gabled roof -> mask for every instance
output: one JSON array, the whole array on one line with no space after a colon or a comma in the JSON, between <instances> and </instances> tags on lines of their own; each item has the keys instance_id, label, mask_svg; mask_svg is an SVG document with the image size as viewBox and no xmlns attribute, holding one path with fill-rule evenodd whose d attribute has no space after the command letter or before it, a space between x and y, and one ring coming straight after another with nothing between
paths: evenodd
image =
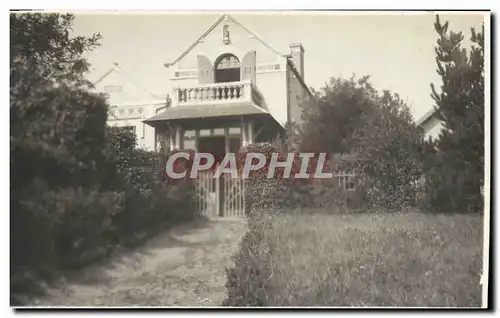
<instances>
[{"instance_id":1,"label":"gabled roof","mask_svg":"<svg viewBox=\"0 0 500 318\"><path fill-rule=\"evenodd\" d=\"M126 71L121 68L117 62L113 62L111 68L105 73L92 83L95 89L97 89L97 85L101 83L108 78L113 74L117 74L123 84L129 84L141 91L146 95L148 99L157 100L163 100L165 96L161 96L154 94L143 86L138 84L133 77L129 75Z\"/></svg>"},{"instance_id":2,"label":"gabled roof","mask_svg":"<svg viewBox=\"0 0 500 318\"><path fill-rule=\"evenodd\" d=\"M200 41L202 40L208 35L220 24L224 21L228 20L232 22L240 27L253 36L261 43L268 48L273 51L277 54L284 57L288 57L288 54L284 54L280 52L270 45L268 44L258 36L236 20L228 14L224 14L195 41L191 46L184 51L181 55L171 62L168 62L163 65L166 67L170 67L178 62L197 46Z\"/></svg>"},{"instance_id":3,"label":"gabled roof","mask_svg":"<svg viewBox=\"0 0 500 318\"><path fill-rule=\"evenodd\" d=\"M433 108L426 113L415 122L417 126L421 126L423 125L434 116L439 116L439 113L437 109L433 107Z\"/></svg>"}]
</instances>

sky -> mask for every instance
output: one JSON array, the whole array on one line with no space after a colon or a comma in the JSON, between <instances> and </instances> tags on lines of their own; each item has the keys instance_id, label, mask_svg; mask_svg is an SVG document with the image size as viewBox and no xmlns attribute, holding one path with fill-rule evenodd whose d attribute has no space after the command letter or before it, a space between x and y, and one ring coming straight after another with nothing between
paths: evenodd
<instances>
[{"instance_id":1,"label":"sky","mask_svg":"<svg viewBox=\"0 0 500 318\"><path fill-rule=\"evenodd\" d=\"M76 35L90 35L98 32L102 35L101 46L89 54L88 58L92 65L91 79L101 77L116 61L134 82L156 95L164 96L171 91L168 76L163 64L173 60L187 48L224 13L228 13L262 39L283 53L289 53L288 44L301 42L305 48L304 62L306 85L316 88L323 87L330 77L370 76L373 86L378 89L387 89L398 94L408 102L416 120L433 107L430 82L440 86L440 79L436 71L435 50L437 34L434 28L435 12L395 12L391 13L359 12L288 12L222 12L196 13L192 12L176 13L169 12L141 13L137 12L77 13L73 29ZM480 29L485 17L483 12L458 12L450 13L440 12L441 21L449 21L449 30L464 32L464 46L469 47L470 27Z\"/></svg>"}]
</instances>

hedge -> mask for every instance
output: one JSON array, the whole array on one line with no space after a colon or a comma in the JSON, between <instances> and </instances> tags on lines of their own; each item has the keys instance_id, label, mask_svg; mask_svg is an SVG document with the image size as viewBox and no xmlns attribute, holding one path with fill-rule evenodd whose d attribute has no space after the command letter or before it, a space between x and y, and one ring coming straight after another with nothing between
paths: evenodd
<instances>
[{"instance_id":1,"label":"hedge","mask_svg":"<svg viewBox=\"0 0 500 318\"><path fill-rule=\"evenodd\" d=\"M80 185L59 187L52 185L43 178L34 178L20 189L11 192L11 286L12 300L14 304L20 302L17 296L38 290L38 283L53 279L61 270L78 269L92 262L98 261L121 247L134 246L161 230L182 222L186 222L195 218L195 209L192 198L192 185L188 180L178 184L168 184L160 178L159 164L163 159L158 154L136 149L133 135L123 131L111 128L107 131L107 146L103 151L104 161L96 168L101 173L99 182L85 186Z\"/></svg>"}]
</instances>

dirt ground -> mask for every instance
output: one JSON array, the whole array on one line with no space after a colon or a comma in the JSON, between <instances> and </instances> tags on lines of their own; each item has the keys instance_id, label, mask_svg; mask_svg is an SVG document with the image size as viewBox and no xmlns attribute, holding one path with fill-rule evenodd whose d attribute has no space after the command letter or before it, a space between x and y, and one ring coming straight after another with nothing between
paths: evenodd
<instances>
[{"instance_id":1,"label":"dirt ground","mask_svg":"<svg viewBox=\"0 0 500 318\"><path fill-rule=\"evenodd\" d=\"M244 219L221 219L209 221L201 221L177 227L153 238L142 247L114 257L102 264L94 265L63 280L55 286L48 289L46 296L32 300L32 306L92 306L174 306L178 307L193 306L219 306L225 297L225 268L232 265L231 256L237 249L240 241L246 230Z\"/></svg>"}]
</instances>

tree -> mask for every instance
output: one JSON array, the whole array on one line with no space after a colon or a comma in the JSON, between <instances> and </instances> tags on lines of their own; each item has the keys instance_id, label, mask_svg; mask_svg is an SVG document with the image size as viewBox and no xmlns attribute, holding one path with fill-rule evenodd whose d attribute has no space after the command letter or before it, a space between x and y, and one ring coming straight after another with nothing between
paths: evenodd
<instances>
[{"instance_id":1,"label":"tree","mask_svg":"<svg viewBox=\"0 0 500 318\"><path fill-rule=\"evenodd\" d=\"M59 218L55 209L29 209L42 205L41 198L46 194L63 189L73 190L69 187L87 186L86 190L91 191L90 185L96 186L101 176L97 168L104 157L107 104L103 96L89 92L90 85L83 77L89 66L82 54L98 45L99 35L88 37L69 37L74 17L69 15L29 13L25 14L10 14L10 147L11 187L10 192L11 214L11 273L21 273L25 267L38 269L53 261L50 250L53 246L52 237L56 237L50 224L54 224Z\"/></svg>"},{"instance_id":2,"label":"tree","mask_svg":"<svg viewBox=\"0 0 500 318\"><path fill-rule=\"evenodd\" d=\"M368 75L357 80L353 76L349 79L333 78L322 88L318 91L313 92L316 98L301 105L302 111L301 119L303 124L296 128L302 151L337 153L346 153L350 151L352 146L351 138L356 128L362 125L362 114L373 108L373 96L377 94L370 83Z\"/></svg>"},{"instance_id":3,"label":"tree","mask_svg":"<svg viewBox=\"0 0 500 318\"><path fill-rule=\"evenodd\" d=\"M70 37L74 15L30 13L26 14L10 14L10 36L11 40L10 61L10 118L11 174L15 176L12 186L14 192L36 177L43 178L57 187L78 180L82 183L87 183L98 176L96 169L97 162L104 146L107 115L107 105L103 96L89 92L90 84L84 77L89 65L84 57L84 53L97 47L100 38L99 34L88 37Z\"/></svg>"},{"instance_id":4,"label":"tree","mask_svg":"<svg viewBox=\"0 0 500 318\"><path fill-rule=\"evenodd\" d=\"M302 151L335 153L349 155L350 161L343 168L357 171L363 178L364 185L369 194L369 203L387 208L397 208L414 204L415 192L414 184L421 174L418 160L421 132L414 124L408 105L397 95L387 90L380 92L371 86L368 75L356 80L353 75L349 80L332 78L329 83L316 94L316 100L303 105L302 123L298 130L298 137Z\"/></svg>"},{"instance_id":5,"label":"tree","mask_svg":"<svg viewBox=\"0 0 500 318\"><path fill-rule=\"evenodd\" d=\"M442 211L475 211L482 210L482 198L480 189L484 181L484 25L480 33L471 28L471 38L472 44L469 51L462 47L463 34L459 32L448 31L449 22L442 24L438 15L434 24L438 37L436 51L437 72L442 78L441 93L431 83L432 97L436 103L435 108L444 123L444 128L439 136L433 143L437 151L427 159L426 166L427 193L431 206Z\"/></svg>"},{"instance_id":6,"label":"tree","mask_svg":"<svg viewBox=\"0 0 500 318\"><path fill-rule=\"evenodd\" d=\"M409 107L397 94L393 94L385 89L380 95L374 97L375 108L363 114L363 124L354 133L354 141L356 157L354 163L355 171L364 177L363 184L367 192L370 205L390 209L397 209L414 205L416 197L416 182L422 174L418 155L421 148L421 130L417 128L412 118Z\"/></svg>"}]
</instances>

